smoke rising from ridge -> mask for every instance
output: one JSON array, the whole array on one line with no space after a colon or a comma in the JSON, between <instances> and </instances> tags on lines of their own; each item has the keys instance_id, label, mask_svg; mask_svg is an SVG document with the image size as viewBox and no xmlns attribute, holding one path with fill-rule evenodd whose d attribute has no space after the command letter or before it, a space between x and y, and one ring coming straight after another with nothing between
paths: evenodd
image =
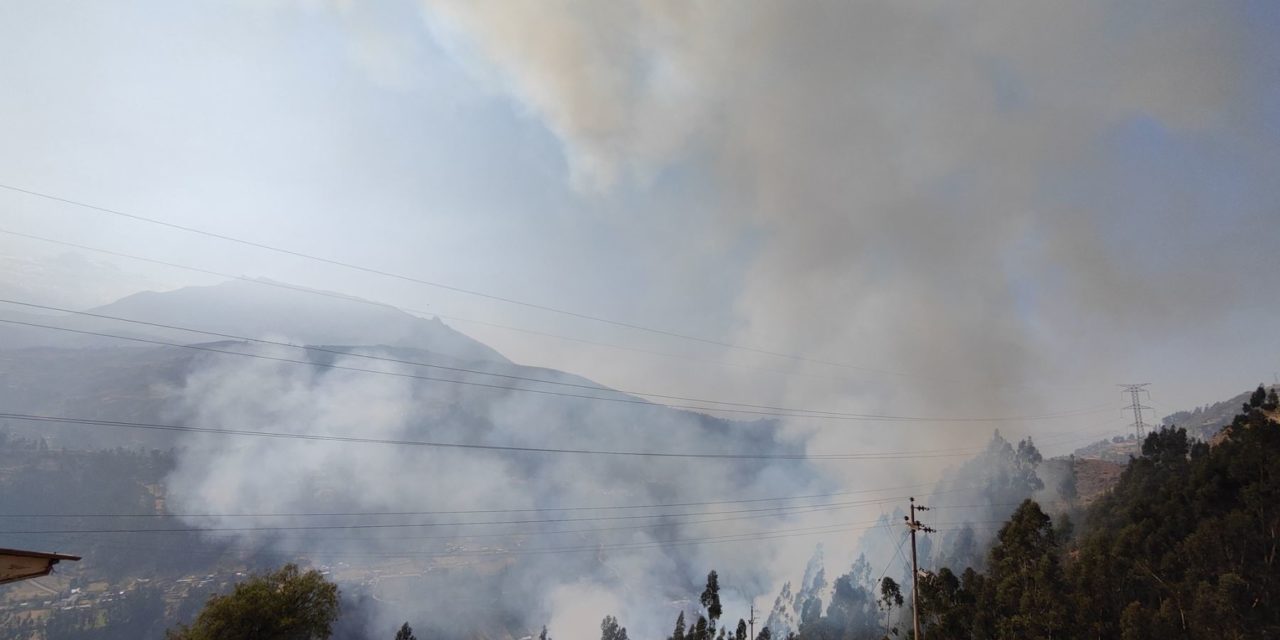
<instances>
[{"instance_id":1,"label":"smoke rising from ridge","mask_svg":"<svg viewBox=\"0 0 1280 640\"><path fill-rule=\"evenodd\" d=\"M861 363L895 372L856 386L813 380L778 386L770 402L927 415L1011 415L1056 408L1050 383L1089 375L1109 385L1123 355L1111 351L1135 325L1161 329L1201 321L1254 282L1244 266L1267 248L1265 239L1179 234L1177 227L1203 222L1202 203L1171 201L1162 228L1134 230L1125 223L1126 185L1113 183L1113 138L1135 127L1180 140L1210 134L1241 140L1253 119L1248 43L1235 37L1241 16L1189 4L1116 7L1098 3L956 6L946 3L593 3L568 1L553 3L427 2L433 32L483 80L496 81L562 141L571 181L584 198L605 198L656 182L666 173L687 173L714 186L712 235L753 240L741 291L734 292L735 341L826 360ZM649 461L506 459L477 454L359 450L321 443L224 446L212 460L186 459L174 482L176 503L287 511L338 504L388 510L665 502L810 492L837 479L845 487L901 485L937 477L937 463L733 466ZM903 449L969 444L991 424L896 425L820 429L807 424L720 429L690 415L656 412L643 422L626 412L518 396L493 397L369 381L345 373L303 374L272 365L210 365L187 382L183 414L210 423L393 437L409 434L507 444L565 443L666 450L721 450L752 432L818 453L868 448ZM722 547L523 558L494 578L510 598L505 609L553 621L552 635L567 640L590 638L600 615L615 613L636 637L660 637L675 611L655 612L655 603L686 598L708 568L764 597L805 564L813 540L771 542L764 558ZM282 550L394 551L415 543L393 533L360 540L285 534L274 543ZM768 525L749 522L676 527L688 537ZM493 593L493 582L450 580L459 593ZM609 534L618 542L651 542L657 534L646 530ZM1138 237L1177 256L1133 255ZM833 575L847 562L848 544L831 548ZM1226 264L1204 269L1207 255Z\"/></svg>"},{"instance_id":2,"label":"smoke rising from ridge","mask_svg":"<svg viewBox=\"0 0 1280 640\"><path fill-rule=\"evenodd\" d=\"M1054 383L1123 375L1123 338L1139 326L1154 332L1204 321L1260 282L1248 266L1267 252L1265 241L1186 232L1206 223L1206 203L1163 201L1165 226L1135 230L1126 223L1128 185L1115 183L1114 138L1145 127L1179 141L1212 134L1238 142L1243 154L1257 154L1246 134L1257 121L1258 81L1249 72L1250 42L1238 36L1246 16L1189 3L1114 6L1099 2L965 5L929 3L440 2L426 2L431 21L470 65L489 65L502 84L556 135L564 146L573 184L589 198L645 184L664 172L687 172L713 180L718 196L713 234L759 237L736 301L737 341L827 360L869 363L907 375L854 386L805 380L777 392L787 402L940 415L1018 414L1055 406ZM814 450L970 443L986 424L852 430L790 425ZM853 483L883 476L885 470L846 465L824 471ZM936 477L936 470L900 465L896 477ZM793 572L804 555L788 553ZM1226 261L1206 268L1205 255ZM1261 224L1263 212L1245 216Z\"/></svg>"}]
</instances>

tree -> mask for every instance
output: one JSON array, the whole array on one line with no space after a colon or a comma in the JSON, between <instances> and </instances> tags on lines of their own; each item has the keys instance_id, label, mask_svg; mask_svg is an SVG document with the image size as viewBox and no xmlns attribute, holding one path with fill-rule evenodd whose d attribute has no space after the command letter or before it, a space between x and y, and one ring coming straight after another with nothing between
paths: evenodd
<instances>
[{"instance_id":1,"label":"tree","mask_svg":"<svg viewBox=\"0 0 1280 640\"><path fill-rule=\"evenodd\" d=\"M600 626L601 630L601 640L628 640L627 632L625 628L620 626L616 618L611 615L607 615L602 621Z\"/></svg>"},{"instance_id":2,"label":"tree","mask_svg":"<svg viewBox=\"0 0 1280 640\"><path fill-rule=\"evenodd\" d=\"M544 624L539 635L539 640L552 640L548 633L547 627Z\"/></svg>"},{"instance_id":3,"label":"tree","mask_svg":"<svg viewBox=\"0 0 1280 640\"><path fill-rule=\"evenodd\" d=\"M394 640L417 640L409 624L405 622L396 634Z\"/></svg>"},{"instance_id":4,"label":"tree","mask_svg":"<svg viewBox=\"0 0 1280 640\"><path fill-rule=\"evenodd\" d=\"M722 609L719 593L718 575L716 571L712 570L707 576L706 586L700 598L700 602L707 610L712 626L721 617Z\"/></svg>"},{"instance_id":5,"label":"tree","mask_svg":"<svg viewBox=\"0 0 1280 640\"><path fill-rule=\"evenodd\" d=\"M678 615L673 633L670 637L670 640L685 640L685 618L684 613L682 610Z\"/></svg>"},{"instance_id":6,"label":"tree","mask_svg":"<svg viewBox=\"0 0 1280 640\"><path fill-rule=\"evenodd\" d=\"M339 611L339 591L336 585L328 581L316 570L302 572L297 565L287 564L276 572L254 576L236 585L231 594L213 596L190 626L182 625L166 633L169 640L307 640L329 638Z\"/></svg>"},{"instance_id":7,"label":"tree","mask_svg":"<svg viewBox=\"0 0 1280 640\"><path fill-rule=\"evenodd\" d=\"M1019 442L1014 458L1014 465L1020 480L1030 493L1044 489L1044 484L1037 474L1037 467L1044 460L1030 437Z\"/></svg>"},{"instance_id":8,"label":"tree","mask_svg":"<svg viewBox=\"0 0 1280 640\"><path fill-rule=\"evenodd\" d=\"M1057 489L1060 496L1069 505L1074 506L1078 497L1078 484L1076 476L1076 462L1074 454L1068 456L1066 467L1059 480Z\"/></svg>"},{"instance_id":9,"label":"tree","mask_svg":"<svg viewBox=\"0 0 1280 640\"><path fill-rule=\"evenodd\" d=\"M1250 397L1249 403L1249 407L1261 407L1266 400L1267 392L1264 386L1260 384Z\"/></svg>"},{"instance_id":10,"label":"tree","mask_svg":"<svg viewBox=\"0 0 1280 640\"><path fill-rule=\"evenodd\" d=\"M710 640L711 636L711 632L709 630L708 620L705 616L699 615L696 623L689 637L692 640Z\"/></svg>"},{"instance_id":11,"label":"tree","mask_svg":"<svg viewBox=\"0 0 1280 640\"><path fill-rule=\"evenodd\" d=\"M805 600L801 608L800 615L800 628L802 631L807 627L814 625L820 620L822 608L822 599L816 596L811 596Z\"/></svg>"},{"instance_id":12,"label":"tree","mask_svg":"<svg viewBox=\"0 0 1280 640\"><path fill-rule=\"evenodd\" d=\"M881 606L886 612L886 630L891 629L893 625L891 615L893 608L898 607L902 607L904 600L900 587L892 578L886 576L881 580L880 589L880 597L878 601Z\"/></svg>"},{"instance_id":13,"label":"tree","mask_svg":"<svg viewBox=\"0 0 1280 640\"><path fill-rule=\"evenodd\" d=\"M772 633L769 628L765 625L757 635L756 640L772 640Z\"/></svg>"},{"instance_id":14,"label":"tree","mask_svg":"<svg viewBox=\"0 0 1280 640\"><path fill-rule=\"evenodd\" d=\"M734 640L747 640L748 630L747 624L744 620L740 619L737 625Z\"/></svg>"},{"instance_id":15,"label":"tree","mask_svg":"<svg viewBox=\"0 0 1280 640\"><path fill-rule=\"evenodd\" d=\"M1061 595L1067 590L1060 562L1058 538L1051 520L1033 500L1025 500L999 532L996 544L990 552L991 581L996 609L1001 618L997 635L1001 638L1060 638L1068 627L1069 615Z\"/></svg>"},{"instance_id":16,"label":"tree","mask_svg":"<svg viewBox=\"0 0 1280 640\"><path fill-rule=\"evenodd\" d=\"M846 640L868 638L879 636L879 618L875 594L863 585L855 582L853 573L843 575L836 579L830 602L824 617L801 622L800 633L807 640Z\"/></svg>"},{"instance_id":17,"label":"tree","mask_svg":"<svg viewBox=\"0 0 1280 640\"><path fill-rule=\"evenodd\" d=\"M978 597L984 586L979 575L972 568L966 569L961 577L956 576L949 568L944 567L936 572L930 572L920 576L918 602L925 640L963 638L989 638L993 636L992 626L976 608Z\"/></svg>"}]
</instances>

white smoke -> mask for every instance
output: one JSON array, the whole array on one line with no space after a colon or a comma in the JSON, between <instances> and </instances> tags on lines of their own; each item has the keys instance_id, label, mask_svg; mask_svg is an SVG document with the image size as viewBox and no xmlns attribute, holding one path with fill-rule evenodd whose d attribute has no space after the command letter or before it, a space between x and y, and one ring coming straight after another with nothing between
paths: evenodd
<instances>
[{"instance_id":1,"label":"white smoke","mask_svg":"<svg viewBox=\"0 0 1280 640\"><path fill-rule=\"evenodd\" d=\"M169 481L169 508L176 513L225 514L187 517L188 524L210 528L270 528L266 530L208 534L244 547L336 565L340 561L369 568L357 578L344 574L348 587L368 579L374 569L410 576L379 580L381 607L377 621L411 619L416 625L456 634L480 628L499 634L551 621L555 637L578 640L598 634L598 620L606 614L631 615L623 621L634 633L663 634L676 611L663 603L685 598L712 567L733 578L724 595L728 602L742 601L741 585L767 585L770 555L744 554L745 545L652 547L661 540L737 535L849 518L848 511L784 518L762 513L735 513L686 519L633 519L634 514L722 511L778 506L774 503L649 510L557 511L458 515L237 517L231 514L442 511L658 504L821 493L831 486L803 462L499 453L413 446L191 434ZM199 361L180 392L173 418L191 424L278 433L460 443L634 451L800 451L804 444L779 440L778 428L765 423L736 424L659 407L593 402L244 358L208 358ZM274 527L589 518L597 516L627 519L497 525L311 530ZM338 357L334 365L371 368L369 359ZM422 373L408 366L377 363L388 373ZM537 549L581 548L581 552L519 555ZM297 359L297 351L282 349L258 354ZM754 432L729 444L725 437L743 428ZM493 379L471 374L463 380L493 383ZM515 551L515 556L485 554L494 550ZM598 602L623 605L601 610ZM538 535L566 529L575 533Z\"/></svg>"}]
</instances>

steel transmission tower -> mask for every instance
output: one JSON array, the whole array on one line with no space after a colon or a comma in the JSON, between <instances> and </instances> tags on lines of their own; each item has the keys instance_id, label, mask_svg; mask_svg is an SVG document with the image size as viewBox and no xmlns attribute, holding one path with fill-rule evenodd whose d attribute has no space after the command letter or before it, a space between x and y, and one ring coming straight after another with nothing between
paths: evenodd
<instances>
[{"instance_id":1,"label":"steel transmission tower","mask_svg":"<svg viewBox=\"0 0 1280 640\"><path fill-rule=\"evenodd\" d=\"M1136 384L1122 384L1122 393L1128 393L1131 403L1129 408L1132 412L1134 417L1134 421L1131 425L1134 429L1138 442L1141 443L1145 438L1147 426L1144 420L1143 410L1152 410L1152 408L1141 404L1141 394L1146 394L1149 399L1150 395L1146 388L1151 383L1140 383Z\"/></svg>"}]
</instances>

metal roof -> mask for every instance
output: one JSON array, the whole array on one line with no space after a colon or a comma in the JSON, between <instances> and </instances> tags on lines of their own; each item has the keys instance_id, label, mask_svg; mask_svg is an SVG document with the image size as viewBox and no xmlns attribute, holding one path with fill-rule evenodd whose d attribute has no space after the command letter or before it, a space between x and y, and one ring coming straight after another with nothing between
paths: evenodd
<instances>
[{"instance_id":1,"label":"metal roof","mask_svg":"<svg viewBox=\"0 0 1280 640\"><path fill-rule=\"evenodd\" d=\"M0 584L49 575L52 571L54 566L63 560L78 561L81 557L65 554L25 550L0 548Z\"/></svg>"},{"instance_id":2,"label":"metal roof","mask_svg":"<svg viewBox=\"0 0 1280 640\"><path fill-rule=\"evenodd\" d=\"M78 561L82 559L81 557L72 555L49 552L42 552L14 549L0 548L0 556L16 556L48 559Z\"/></svg>"}]
</instances>

